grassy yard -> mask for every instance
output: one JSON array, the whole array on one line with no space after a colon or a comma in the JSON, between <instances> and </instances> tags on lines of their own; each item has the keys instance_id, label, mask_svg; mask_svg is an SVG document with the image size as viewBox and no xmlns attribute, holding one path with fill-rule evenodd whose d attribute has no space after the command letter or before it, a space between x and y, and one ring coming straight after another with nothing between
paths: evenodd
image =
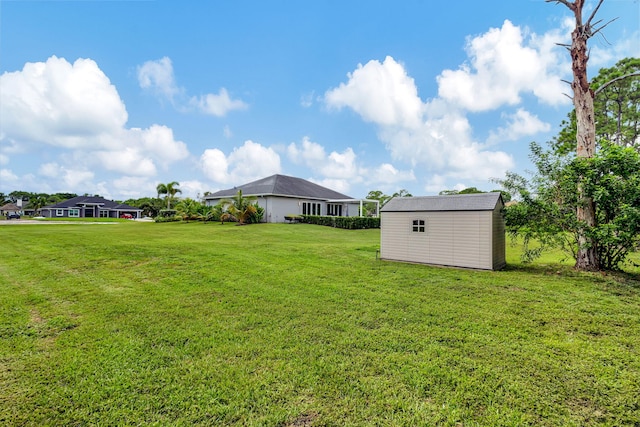
<instances>
[{"instance_id":1,"label":"grassy yard","mask_svg":"<svg viewBox=\"0 0 640 427\"><path fill-rule=\"evenodd\" d=\"M299 224L237 226L213 224L161 224L125 222L106 226L88 224L8 225L0 229L0 425L19 426L68 425L407 426L430 425L457 426L547 426L640 425L640 276L637 270L625 275L579 274L549 258L531 267L519 265L517 249L509 247L509 268L500 272L483 272L376 261L380 230L351 231Z\"/></svg>"}]
</instances>

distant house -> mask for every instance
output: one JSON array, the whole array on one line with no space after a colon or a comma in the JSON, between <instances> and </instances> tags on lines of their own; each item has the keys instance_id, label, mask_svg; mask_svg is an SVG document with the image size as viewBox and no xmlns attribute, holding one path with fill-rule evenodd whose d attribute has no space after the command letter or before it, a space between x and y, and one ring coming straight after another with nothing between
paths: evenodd
<instances>
[{"instance_id":1,"label":"distant house","mask_svg":"<svg viewBox=\"0 0 640 427\"><path fill-rule=\"evenodd\" d=\"M22 212L22 208L16 204L14 203L8 203L0 207L0 215L5 216L10 213L20 213Z\"/></svg>"},{"instance_id":2,"label":"distant house","mask_svg":"<svg viewBox=\"0 0 640 427\"><path fill-rule=\"evenodd\" d=\"M503 211L504 204L500 192L424 197L412 197L394 198L381 209L381 259L489 270L502 269L506 264L505 251L506 247Z\"/></svg>"},{"instance_id":3,"label":"distant house","mask_svg":"<svg viewBox=\"0 0 640 427\"><path fill-rule=\"evenodd\" d=\"M204 198L207 205L213 206L225 199L229 199L236 195L238 191L242 191L243 196L255 196L257 204L264 209L263 221L272 223L285 222L285 217L291 215L355 216L359 216L362 208L362 203L369 200L363 199L356 199L341 193L300 178L277 174L239 186L209 194Z\"/></svg>"},{"instance_id":4,"label":"distant house","mask_svg":"<svg viewBox=\"0 0 640 427\"><path fill-rule=\"evenodd\" d=\"M41 208L40 212L42 216L52 218L119 218L123 216L130 216L133 218L140 218L142 210L128 205L119 203L99 197L83 196L78 196L58 203Z\"/></svg>"}]
</instances>

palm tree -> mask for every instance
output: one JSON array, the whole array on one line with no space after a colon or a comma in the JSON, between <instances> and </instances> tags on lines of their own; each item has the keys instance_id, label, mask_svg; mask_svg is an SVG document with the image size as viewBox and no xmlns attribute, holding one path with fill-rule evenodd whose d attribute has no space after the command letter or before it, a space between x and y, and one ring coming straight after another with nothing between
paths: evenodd
<instances>
[{"instance_id":1,"label":"palm tree","mask_svg":"<svg viewBox=\"0 0 640 427\"><path fill-rule=\"evenodd\" d=\"M171 209L171 201L175 199L175 194L183 192L178 188L180 184L175 181L166 184L162 183L158 184L156 188L158 196L159 199L161 194L166 194L165 199L167 202L167 209Z\"/></svg>"},{"instance_id":2,"label":"palm tree","mask_svg":"<svg viewBox=\"0 0 640 427\"><path fill-rule=\"evenodd\" d=\"M237 194L231 199L225 199L220 202L226 207L227 213L222 220L234 218L241 224L245 224L248 219L258 211L253 201L257 198L253 196L242 196L242 190L238 190Z\"/></svg>"},{"instance_id":3,"label":"palm tree","mask_svg":"<svg viewBox=\"0 0 640 427\"><path fill-rule=\"evenodd\" d=\"M33 209L34 211L34 215L37 215L41 208L42 208L48 204L48 200L47 196L43 194L40 194L30 200L30 202L29 207Z\"/></svg>"},{"instance_id":4,"label":"palm tree","mask_svg":"<svg viewBox=\"0 0 640 427\"><path fill-rule=\"evenodd\" d=\"M198 220L202 219L202 215L200 211L202 204L197 201L190 198L186 198L178 203L176 207L178 213L185 221L194 220Z\"/></svg>"}]
</instances>

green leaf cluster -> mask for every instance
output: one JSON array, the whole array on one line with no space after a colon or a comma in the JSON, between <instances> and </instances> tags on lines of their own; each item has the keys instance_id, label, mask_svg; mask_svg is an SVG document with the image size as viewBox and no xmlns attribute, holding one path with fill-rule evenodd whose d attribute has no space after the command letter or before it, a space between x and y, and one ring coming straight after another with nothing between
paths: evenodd
<instances>
[{"instance_id":1,"label":"green leaf cluster","mask_svg":"<svg viewBox=\"0 0 640 427\"><path fill-rule=\"evenodd\" d=\"M638 244L640 233L640 154L632 148L604 142L593 158L579 158L571 156L563 156L544 150L536 143L531 144L531 157L538 170L530 181L514 173L508 174L502 185L514 194L519 194L519 201L505 208L505 219L508 232L514 237L524 238L525 248L522 261L530 261L536 258L548 247L559 247L575 258L578 250L578 234L583 233L591 237L596 247L602 270L617 270ZM593 199L596 215L596 225L590 226L577 219L576 210L588 198ZM580 197L579 185L585 197Z\"/></svg>"}]
</instances>

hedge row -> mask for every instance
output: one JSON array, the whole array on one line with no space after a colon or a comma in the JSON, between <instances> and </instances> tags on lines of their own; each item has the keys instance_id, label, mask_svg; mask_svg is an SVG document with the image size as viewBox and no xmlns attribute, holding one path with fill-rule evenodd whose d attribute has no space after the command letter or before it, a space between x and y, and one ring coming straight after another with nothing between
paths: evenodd
<instances>
[{"instance_id":1,"label":"hedge row","mask_svg":"<svg viewBox=\"0 0 640 427\"><path fill-rule=\"evenodd\" d=\"M319 225L329 226L337 228L350 229L357 229L380 228L380 218L366 217L349 217L327 216L320 216L302 215L300 221L305 223Z\"/></svg>"}]
</instances>

